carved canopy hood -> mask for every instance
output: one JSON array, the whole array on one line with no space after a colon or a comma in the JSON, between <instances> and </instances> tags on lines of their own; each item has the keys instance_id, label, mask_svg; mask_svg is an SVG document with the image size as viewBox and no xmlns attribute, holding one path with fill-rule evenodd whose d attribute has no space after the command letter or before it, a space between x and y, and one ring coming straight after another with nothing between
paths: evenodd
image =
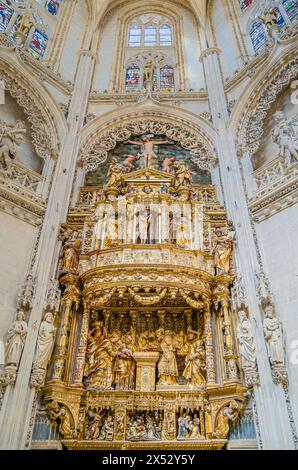
<instances>
[{"instance_id":1,"label":"carved canopy hood","mask_svg":"<svg viewBox=\"0 0 298 470\"><path fill-rule=\"evenodd\" d=\"M170 139L176 142L179 142L182 147L190 151L193 157L193 161L199 169L206 170L210 170L212 164L215 164L217 159L211 137L204 131L193 124L177 117L171 117L167 115L160 117L160 113L156 114L152 113L138 116L134 115L121 119L114 120L103 127L98 128L91 132L82 145L80 153L80 160L86 172L93 171L106 162L110 150L114 149L118 142L122 142L134 135L139 136L148 132L157 135L165 135Z\"/></svg>"}]
</instances>

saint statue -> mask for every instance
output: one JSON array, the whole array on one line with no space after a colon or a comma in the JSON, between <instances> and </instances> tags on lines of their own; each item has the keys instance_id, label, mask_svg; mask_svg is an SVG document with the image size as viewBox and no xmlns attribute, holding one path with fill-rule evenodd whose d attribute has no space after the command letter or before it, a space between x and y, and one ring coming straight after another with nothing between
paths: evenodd
<instances>
[{"instance_id":1,"label":"saint statue","mask_svg":"<svg viewBox=\"0 0 298 470\"><path fill-rule=\"evenodd\" d=\"M224 235L221 229L217 228L215 231L215 242L213 251L215 263L215 267L222 272L229 273L230 269L230 257L232 253L233 249L233 235L230 231L227 235Z\"/></svg>"},{"instance_id":2,"label":"saint statue","mask_svg":"<svg viewBox=\"0 0 298 470\"><path fill-rule=\"evenodd\" d=\"M54 326L54 317L51 312L47 312L44 317L44 319L41 324L38 335L35 357L33 365L33 369L46 369L53 350L56 330Z\"/></svg>"},{"instance_id":3,"label":"saint statue","mask_svg":"<svg viewBox=\"0 0 298 470\"><path fill-rule=\"evenodd\" d=\"M161 347L162 355L159 361L158 366L158 379L159 377L158 385L177 385L178 371L177 362L175 352L175 348L173 342L172 336L170 332L166 331L163 339L160 346Z\"/></svg>"},{"instance_id":4,"label":"saint statue","mask_svg":"<svg viewBox=\"0 0 298 470\"><path fill-rule=\"evenodd\" d=\"M109 441L113 440L114 430L114 420L112 416L108 416L105 420L100 432L99 435L98 439L101 440Z\"/></svg>"},{"instance_id":5,"label":"saint statue","mask_svg":"<svg viewBox=\"0 0 298 470\"><path fill-rule=\"evenodd\" d=\"M279 146L279 156L283 158L288 168L294 162L298 162L298 122L297 115L290 119L288 119L284 113L280 111L277 111L274 116L276 126L273 131L272 134L273 141Z\"/></svg>"},{"instance_id":6,"label":"saint statue","mask_svg":"<svg viewBox=\"0 0 298 470\"><path fill-rule=\"evenodd\" d=\"M71 418L70 413L66 407L62 405L61 405L56 401L54 401L49 404L48 404L47 408L50 418L54 420L58 420L59 422L59 432L63 438L70 438L73 434L73 433L71 425Z\"/></svg>"},{"instance_id":7,"label":"saint statue","mask_svg":"<svg viewBox=\"0 0 298 470\"><path fill-rule=\"evenodd\" d=\"M113 188L120 188L124 185L123 178L123 171L122 166L118 163L116 158L114 158L111 163L108 174L108 187Z\"/></svg>"},{"instance_id":8,"label":"saint statue","mask_svg":"<svg viewBox=\"0 0 298 470\"><path fill-rule=\"evenodd\" d=\"M273 366L285 364L285 354L283 340L282 326L280 321L276 317L274 309L272 305L268 305L264 310L264 317L263 327L265 339L267 343L268 354L270 359L270 361Z\"/></svg>"},{"instance_id":9,"label":"saint statue","mask_svg":"<svg viewBox=\"0 0 298 470\"><path fill-rule=\"evenodd\" d=\"M86 384L90 387L109 390L113 388L112 386L114 381L114 360L117 355L118 348L119 342L119 337L117 333L113 333L108 337L104 337L99 342L93 354L94 356L91 360L87 356L87 360L93 364L86 372Z\"/></svg>"},{"instance_id":10,"label":"saint statue","mask_svg":"<svg viewBox=\"0 0 298 470\"><path fill-rule=\"evenodd\" d=\"M154 146L157 145L161 145L172 144L172 142L165 140L150 140L150 138L146 136L143 136L141 140L142 141L134 141L128 140L127 143L131 145L141 146L141 153L138 154L138 158L143 158L144 160L144 168L148 168L155 167L157 166L158 158L154 151Z\"/></svg>"},{"instance_id":11,"label":"saint statue","mask_svg":"<svg viewBox=\"0 0 298 470\"><path fill-rule=\"evenodd\" d=\"M25 12L24 14L20 16L17 22L17 31L27 37L33 25L33 23L31 20L30 14L29 12Z\"/></svg>"},{"instance_id":12,"label":"saint statue","mask_svg":"<svg viewBox=\"0 0 298 470\"><path fill-rule=\"evenodd\" d=\"M200 418L199 418L197 413L195 413L194 416L192 424L192 428L190 436L190 439L202 439L202 436L200 430Z\"/></svg>"},{"instance_id":13,"label":"saint statue","mask_svg":"<svg viewBox=\"0 0 298 470\"><path fill-rule=\"evenodd\" d=\"M122 345L119 348L115 362L114 370L115 376L115 388L119 390L134 390L135 374L135 362L133 356L134 348L132 335L128 334L124 337Z\"/></svg>"},{"instance_id":14,"label":"saint statue","mask_svg":"<svg viewBox=\"0 0 298 470\"><path fill-rule=\"evenodd\" d=\"M154 79L154 77L155 67L153 62L152 59L148 59L144 67L144 84L147 82L153 81Z\"/></svg>"},{"instance_id":15,"label":"saint statue","mask_svg":"<svg viewBox=\"0 0 298 470\"><path fill-rule=\"evenodd\" d=\"M238 323L237 334L239 346L239 350L242 360L242 365L244 369L248 367L255 367L256 363L255 347L249 319L245 311L239 311L238 316Z\"/></svg>"},{"instance_id":16,"label":"saint statue","mask_svg":"<svg viewBox=\"0 0 298 470\"><path fill-rule=\"evenodd\" d=\"M138 237L140 241L141 244L146 244L150 243L150 231L152 219L152 215L150 211L150 209L144 208L138 212Z\"/></svg>"},{"instance_id":17,"label":"saint statue","mask_svg":"<svg viewBox=\"0 0 298 470\"><path fill-rule=\"evenodd\" d=\"M189 329L187 335L187 341L185 347L187 354L185 358L185 368L183 373L183 377L187 380L187 382L191 388L201 388L205 385L205 380L202 372L205 367L205 349L202 341L198 340L198 332Z\"/></svg>"},{"instance_id":18,"label":"saint statue","mask_svg":"<svg viewBox=\"0 0 298 470\"><path fill-rule=\"evenodd\" d=\"M64 237L63 242L62 248L60 253L61 267L61 271L72 271L76 272L78 269L79 261L79 257L81 253L82 243L82 239L80 234L78 230L69 229Z\"/></svg>"},{"instance_id":19,"label":"saint statue","mask_svg":"<svg viewBox=\"0 0 298 470\"><path fill-rule=\"evenodd\" d=\"M9 173L12 160L16 159L17 153L16 146L19 146L21 144L25 134L27 133L26 128L23 122L18 120L14 125L9 125L0 121L0 163L4 170Z\"/></svg>"},{"instance_id":20,"label":"saint statue","mask_svg":"<svg viewBox=\"0 0 298 470\"><path fill-rule=\"evenodd\" d=\"M174 190L177 191L183 187L185 187L189 188L192 184L192 176L190 171L183 162L176 162L173 167L174 169L174 174L173 181L172 185Z\"/></svg>"},{"instance_id":21,"label":"saint statue","mask_svg":"<svg viewBox=\"0 0 298 470\"><path fill-rule=\"evenodd\" d=\"M23 350L28 330L27 324L25 321L25 313L21 310L17 313L17 317L16 319L8 330L7 335L5 346L5 365L9 366L13 365L16 369L19 364Z\"/></svg>"}]
</instances>

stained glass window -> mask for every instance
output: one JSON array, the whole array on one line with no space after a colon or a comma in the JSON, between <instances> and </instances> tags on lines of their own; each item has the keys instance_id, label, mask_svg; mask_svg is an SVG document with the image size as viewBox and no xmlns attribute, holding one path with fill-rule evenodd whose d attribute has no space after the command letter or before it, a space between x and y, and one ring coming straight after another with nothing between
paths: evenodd
<instances>
[{"instance_id":1,"label":"stained glass window","mask_svg":"<svg viewBox=\"0 0 298 470\"><path fill-rule=\"evenodd\" d=\"M260 22L254 22L251 28L250 34L253 45L255 52L259 52L265 44L267 42L268 38L265 26L264 26L263 22L259 21Z\"/></svg>"},{"instance_id":2,"label":"stained glass window","mask_svg":"<svg viewBox=\"0 0 298 470\"><path fill-rule=\"evenodd\" d=\"M163 91L169 91L173 90L175 85L174 74L174 70L172 67L166 66L160 69L160 89Z\"/></svg>"},{"instance_id":3,"label":"stained glass window","mask_svg":"<svg viewBox=\"0 0 298 470\"><path fill-rule=\"evenodd\" d=\"M165 25L160 28L160 45L163 46L171 46L172 44L172 28L170 27L171 26Z\"/></svg>"},{"instance_id":4,"label":"stained glass window","mask_svg":"<svg viewBox=\"0 0 298 470\"><path fill-rule=\"evenodd\" d=\"M238 0L239 2L239 6L240 4L241 11L245 11L253 2L253 0Z\"/></svg>"},{"instance_id":5,"label":"stained glass window","mask_svg":"<svg viewBox=\"0 0 298 470\"><path fill-rule=\"evenodd\" d=\"M39 59L43 57L44 56L48 41L48 38L45 32L46 31L39 30L35 30L32 40L29 46L30 51L35 57Z\"/></svg>"},{"instance_id":6,"label":"stained glass window","mask_svg":"<svg viewBox=\"0 0 298 470\"><path fill-rule=\"evenodd\" d=\"M283 0L283 5L288 15L290 20L293 21L296 17L298 14L298 0Z\"/></svg>"},{"instance_id":7,"label":"stained glass window","mask_svg":"<svg viewBox=\"0 0 298 470\"><path fill-rule=\"evenodd\" d=\"M7 4L4 2L0 2L0 32L4 32L6 29L14 12L11 8L9 8Z\"/></svg>"},{"instance_id":8,"label":"stained glass window","mask_svg":"<svg viewBox=\"0 0 298 470\"><path fill-rule=\"evenodd\" d=\"M62 0L48 0L46 6L47 9L52 15L56 15L60 6L60 5L62 2Z\"/></svg>"},{"instance_id":9,"label":"stained glass window","mask_svg":"<svg viewBox=\"0 0 298 470\"><path fill-rule=\"evenodd\" d=\"M141 35L142 31L140 26L135 25L131 27L129 31L129 38L128 45L133 47L137 46L141 46Z\"/></svg>"},{"instance_id":10,"label":"stained glass window","mask_svg":"<svg viewBox=\"0 0 298 470\"><path fill-rule=\"evenodd\" d=\"M60 5L62 2L62 0L36 0L37 2L38 3L44 6L52 15L56 15L60 6Z\"/></svg>"},{"instance_id":11,"label":"stained glass window","mask_svg":"<svg viewBox=\"0 0 298 470\"><path fill-rule=\"evenodd\" d=\"M157 44L157 32L156 28L152 26L149 26L144 29L144 46L153 46Z\"/></svg>"},{"instance_id":12,"label":"stained glass window","mask_svg":"<svg viewBox=\"0 0 298 470\"><path fill-rule=\"evenodd\" d=\"M126 90L135 90L139 88L140 86L140 69L138 65L134 64L132 64L127 68L126 73Z\"/></svg>"},{"instance_id":13,"label":"stained glass window","mask_svg":"<svg viewBox=\"0 0 298 470\"><path fill-rule=\"evenodd\" d=\"M277 24L281 26L284 26L285 25L285 21L279 9L280 8L277 8L273 10L277 13Z\"/></svg>"}]
</instances>

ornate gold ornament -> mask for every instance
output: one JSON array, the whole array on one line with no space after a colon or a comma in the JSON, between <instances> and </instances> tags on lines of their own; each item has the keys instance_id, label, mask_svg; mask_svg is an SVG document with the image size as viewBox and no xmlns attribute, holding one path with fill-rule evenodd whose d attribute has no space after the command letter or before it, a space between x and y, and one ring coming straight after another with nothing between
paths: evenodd
<instances>
[{"instance_id":1,"label":"ornate gold ornament","mask_svg":"<svg viewBox=\"0 0 298 470\"><path fill-rule=\"evenodd\" d=\"M98 191L97 199L92 198L84 210L85 222L75 225L70 214L67 224L62 227L60 238L62 244L57 275L62 292L59 315L60 321L51 374L43 390L50 418L58 422L61 436L67 448L128 448L183 448L221 448L225 445L230 427L237 419L243 407L245 391L236 348L236 331L232 313L231 290L234 281L233 244L225 212L220 209L213 187L192 186L189 171L184 164L177 165L173 174L148 168L125 174L118 162L112 161L107 186ZM181 244L179 212L188 233L187 243ZM39 358L44 366L50 341ZM220 373L215 369L218 362Z\"/></svg>"}]
</instances>

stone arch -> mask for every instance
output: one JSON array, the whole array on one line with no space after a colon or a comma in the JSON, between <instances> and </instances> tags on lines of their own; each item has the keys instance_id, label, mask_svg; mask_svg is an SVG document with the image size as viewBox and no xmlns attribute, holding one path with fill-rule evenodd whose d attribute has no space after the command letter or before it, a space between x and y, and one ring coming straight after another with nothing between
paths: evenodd
<instances>
[{"instance_id":1,"label":"stone arch","mask_svg":"<svg viewBox=\"0 0 298 470\"><path fill-rule=\"evenodd\" d=\"M0 80L4 81L5 90L9 92L12 97L22 109L27 118L31 128L32 139L32 143L37 155L44 160L54 152L57 153L59 146L59 140L66 128L66 124L65 119L61 111L54 102L44 87L42 87L35 77L28 73L24 67L21 74L7 60L2 58L0 69Z\"/></svg>"},{"instance_id":2,"label":"stone arch","mask_svg":"<svg viewBox=\"0 0 298 470\"><path fill-rule=\"evenodd\" d=\"M283 58L279 57L275 60L274 64L263 68L264 71L261 76L258 76L239 98L239 105L234 108L231 121L232 127L236 128L237 140L238 148L241 153L248 152L251 158L259 149L264 130L264 123L271 106L279 95L298 75L298 61L297 54L292 47L285 57L282 51Z\"/></svg>"},{"instance_id":3,"label":"stone arch","mask_svg":"<svg viewBox=\"0 0 298 470\"><path fill-rule=\"evenodd\" d=\"M120 116L114 119L109 120L100 125L96 124L96 120L94 120L85 128L80 151L80 163L83 167L85 172L94 171L106 162L108 156L108 152L114 148L118 142L124 141L128 139L132 136L140 136L147 132L155 134L163 134L175 142L179 142L182 147L190 151L194 162L197 165L198 169L210 171L212 165L216 163L217 159L213 143L215 137L215 133L210 124L206 122L201 118L195 123L173 114L162 112L145 111L130 113L126 112L125 117ZM209 126L209 133L207 130Z\"/></svg>"}]
</instances>

